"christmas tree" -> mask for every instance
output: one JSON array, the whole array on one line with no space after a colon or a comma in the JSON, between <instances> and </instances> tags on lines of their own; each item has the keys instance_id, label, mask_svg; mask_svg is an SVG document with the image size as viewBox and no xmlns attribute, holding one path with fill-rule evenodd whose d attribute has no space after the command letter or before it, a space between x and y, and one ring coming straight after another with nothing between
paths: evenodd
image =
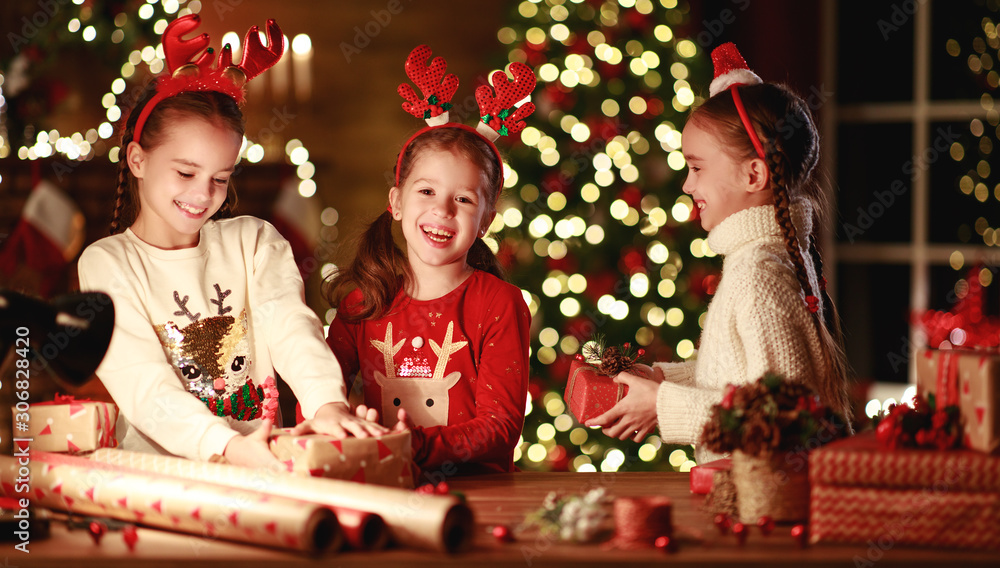
<instances>
[{"instance_id":1,"label":"christmas tree","mask_svg":"<svg viewBox=\"0 0 1000 568\"><path fill-rule=\"evenodd\" d=\"M508 61L522 61L534 68L540 82L532 98L537 107L510 153L506 195L493 226L498 255L510 269L510 279L528 293L535 324L531 336L532 403L516 456L522 469L588 470L663 469L667 460L675 469L690 469L690 447L662 446L654 435L640 444L618 441L584 428L569 415L562 398L571 359L597 334L610 345L628 343L645 349L645 362L686 360L693 355L707 305L718 279L718 260L708 248L691 198L682 192L685 162L679 146L686 113L700 100L692 85L707 86L712 66L703 48L684 36L689 8L679 0L526 0L515 5L509 24L498 31L498 40L509 46Z\"/></svg>"}]
</instances>

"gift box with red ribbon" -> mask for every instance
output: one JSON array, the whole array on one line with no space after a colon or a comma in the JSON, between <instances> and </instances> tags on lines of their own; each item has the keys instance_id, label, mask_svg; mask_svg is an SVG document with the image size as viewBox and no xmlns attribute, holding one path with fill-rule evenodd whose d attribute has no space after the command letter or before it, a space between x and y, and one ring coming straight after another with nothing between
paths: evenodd
<instances>
[{"instance_id":1,"label":"gift box with red ribbon","mask_svg":"<svg viewBox=\"0 0 1000 568\"><path fill-rule=\"evenodd\" d=\"M983 452L992 453L1000 449L1000 353L968 350L939 350L924 349L916 352L916 371L918 395L926 397L930 393L934 393L937 409L952 405L958 405L961 417L963 432L962 438L964 447Z\"/></svg>"},{"instance_id":2,"label":"gift box with red ribbon","mask_svg":"<svg viewBox=\"0 0 1000 568\"><path fill-rule=\"evenodd\" d=\"M1000 549L1000 457L969 450L896 449L888 451L870 432L831 443L809 453L809 473L811 488L809 533L811 543L832 542L865 544L869 542L891 542L895 544Z\"/></svg>"},{"instance_id":3,"label":"gift box with red ribbon","mask_svg":"<svg viewBox=\"0 0 1000 568\"><path fill-rule=\"evenodd\" d=\"M75 454L92 451L101 448L112 448L117 446L115 435L115 426L119 410L113 403L87 400L76 400L73 396L56 394L53 401L32 403L29 410L28 431L17 430L19 414L17 410L13 410L17 437L31 439L30 446L32 450Z\"/></svg>"},{"instance_id":4,"label":"gift box with red ribbon","mask_svg":"<svg viewBox=\"0 0 1000 568\"><path fill-rule=\"evenodd\" d=\"M689 481L691 493L706 495L713 489L714 484L715 474L722 471L730 471L732 467L730 458L722 458L703 464L697 465L691 468Z\"/></svg>"},{"instance_id":5,"label":"gift box with red ribbon","mask_svg":"<svg viewBox=\"0 0 1000 568\"><path fill-rule=\"evenodd\" d=\"M623 384L614 382L613 378L599 373L593 366L584 361L574 359L571 364L569 378L565 392L565 399L572 414L581 423L598 416L611 409L628 391L628 387Z\"/></svg>"},{"instance_id":6,"label":"gift box with red ribbon","mask_svg":"<svg viewBox=\"0 0 1000 568\"><path fill-rule=\"evenodd\" d=\"M276 429L269 442L272 453L294 474L317 477L324 477L378 485L408 488L414 487L411 439L410 432L391 433L378 438L360 438L350 437L339 439L327 435L313 434L292 436L289 429Z\"/></svg>"}]
</instances>

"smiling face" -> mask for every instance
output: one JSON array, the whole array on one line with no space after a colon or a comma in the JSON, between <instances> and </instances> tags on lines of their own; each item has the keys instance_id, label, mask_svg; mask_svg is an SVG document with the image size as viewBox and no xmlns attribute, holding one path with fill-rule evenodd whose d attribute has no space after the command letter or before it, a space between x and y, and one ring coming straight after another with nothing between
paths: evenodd
<instances>
[{"instance_id":1,"label":"smiling face","mask_svg":"<svg viewBox=\"0 0 1000 568\"><path fill-rule=\"evenodd\" d=\"M683 153L688 166L688 175L682 190L691 195L700 212L701 224L706 231L710 231L722 221L734 213L756 206L772 203L771 191L765 191L768 186L765 161L756 158L740 160L730 154L715 135L704 127L712 124L706 120L689 120L683 131L682 140Z\"/></svg>"},{"instance_id":2,"label":"smiling face","mask_svg":"<svg viewBox=\"0 0 1000 568\"><path fill-rule=\"evenodd\" d=\"M465 270L468 251L476 239L484 235L493 217L493 204L483 194L484 178L478 167L464 155L447 149L425 148L417 157L400 187L392 187L389 196L394 218L401 221L403 235L407 244L407 254L411 267L418 276L428 268L445 268Z\"/></svg>"},{"instance_id":3,"label":"smiling face","mask_svg":"<svg viewBox=\"0 0 1000 568\"><path fill-rule=\"evenodd\" d=\"M239 152L242 140L239 134L217 122L195 117L180 116L173 121L164 129L158 145L148 150L134 142L128 145L127 164L138 183L139 211L130 229L145 242L164 249L173 249L197 246L199 229L219 210L225 200L229 183Z\"/></svg>"}]
</instances>

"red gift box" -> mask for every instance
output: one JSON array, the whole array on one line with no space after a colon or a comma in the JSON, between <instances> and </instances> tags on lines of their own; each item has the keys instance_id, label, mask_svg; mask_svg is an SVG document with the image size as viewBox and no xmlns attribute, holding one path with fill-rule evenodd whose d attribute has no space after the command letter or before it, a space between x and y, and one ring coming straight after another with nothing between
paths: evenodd
<instances>
[{"instance_id":1,"label":"red gift box","mask_svg":"<svg viewBox=\"0 0 1000 568\"><path fill-rule=\"evenodd\" d=\"M699 494L706 495L712 490L715 472L731 470L731 460L728 458L723 458L692 467L690 471L690 489L693 494Z\"/></svg>"},{"instance_id":2,"label":"red gift box","mask_svg":"<svg viewBox=\"0 0 1000 568\"><path fill-rule=\"evenodd\" d=\"M565 399L571 412L581 424L602 414L612 408L629 391L626 385L614 382L613 378L600 374L588 363L574 359L570 367L570 374L565 393Z\"/></svg>"},{"instance_id":3,"label":"red gift box","mask_svg":"<svg viewBox=\"0 0 1000 568\"><path fill-rule=\"evenodd\" d=\"M830 486L813 486L811 493L810 538L812 542L866 543L870 542L947 547L1000 549L1000 492L936 492L932 489L894 489Z\"/></svg>"},{"instance_id":4,"label":"red gift box","mask_svg":"<svg viewBox=\"0 0 1000 568\"><path fill-rule=\"evenodd\" d=\"M935 394L937 409L953 404L959 407L963 428L963 445L974 450L990 453L1000 450L1000 373L1000 355L966 350L932 350L926 349L918 352L915 360L918 395Z\"/></svg>"},{"instance_id":5,"label":"red gift box","mask_svg":"<svg viewBox=\"0 0 1000 568\"><path fill-rule=\"evenodd\" d=\"M840 542L863 543L888 537L898 543L933 546L953 546L1000 549L1000 457L969 450L885 449L870 432L828 444L810 453L809 466L811 488L810 525L810 542Z\"/></svg>"}]
</instances>

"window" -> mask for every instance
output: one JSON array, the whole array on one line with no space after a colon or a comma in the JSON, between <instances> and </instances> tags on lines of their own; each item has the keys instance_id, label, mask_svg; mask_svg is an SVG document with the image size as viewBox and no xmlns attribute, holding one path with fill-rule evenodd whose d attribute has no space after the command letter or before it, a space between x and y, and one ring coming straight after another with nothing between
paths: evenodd
<instances>
[{"instance_id":1,"label":"window","mask_svg":"<svg viewBox=\"0 0 1000 568\"><path fill-rule=\"evenodd\" d=\"M984 284L990 281L1000 262L1000 153L999 103L1000 44L996 26L1000 19L1000 0L953 1L905 0L875 4L863 0L837 1L824 2L824 88L836 92L836 101L819 109L824 139L824 166L836 191L837 218L826 238L827 266L836 266L835 293L844 322L848 359L859 377L892 382L908 382L910 346L917 338L909 323L912 312L928 309L949 310L963 286L959 283L974 266L985 265ZM986 287L986 298L998 295L995 285ZM997 308L988 302L986 312Z\"/></svg>"}]
</instances>

